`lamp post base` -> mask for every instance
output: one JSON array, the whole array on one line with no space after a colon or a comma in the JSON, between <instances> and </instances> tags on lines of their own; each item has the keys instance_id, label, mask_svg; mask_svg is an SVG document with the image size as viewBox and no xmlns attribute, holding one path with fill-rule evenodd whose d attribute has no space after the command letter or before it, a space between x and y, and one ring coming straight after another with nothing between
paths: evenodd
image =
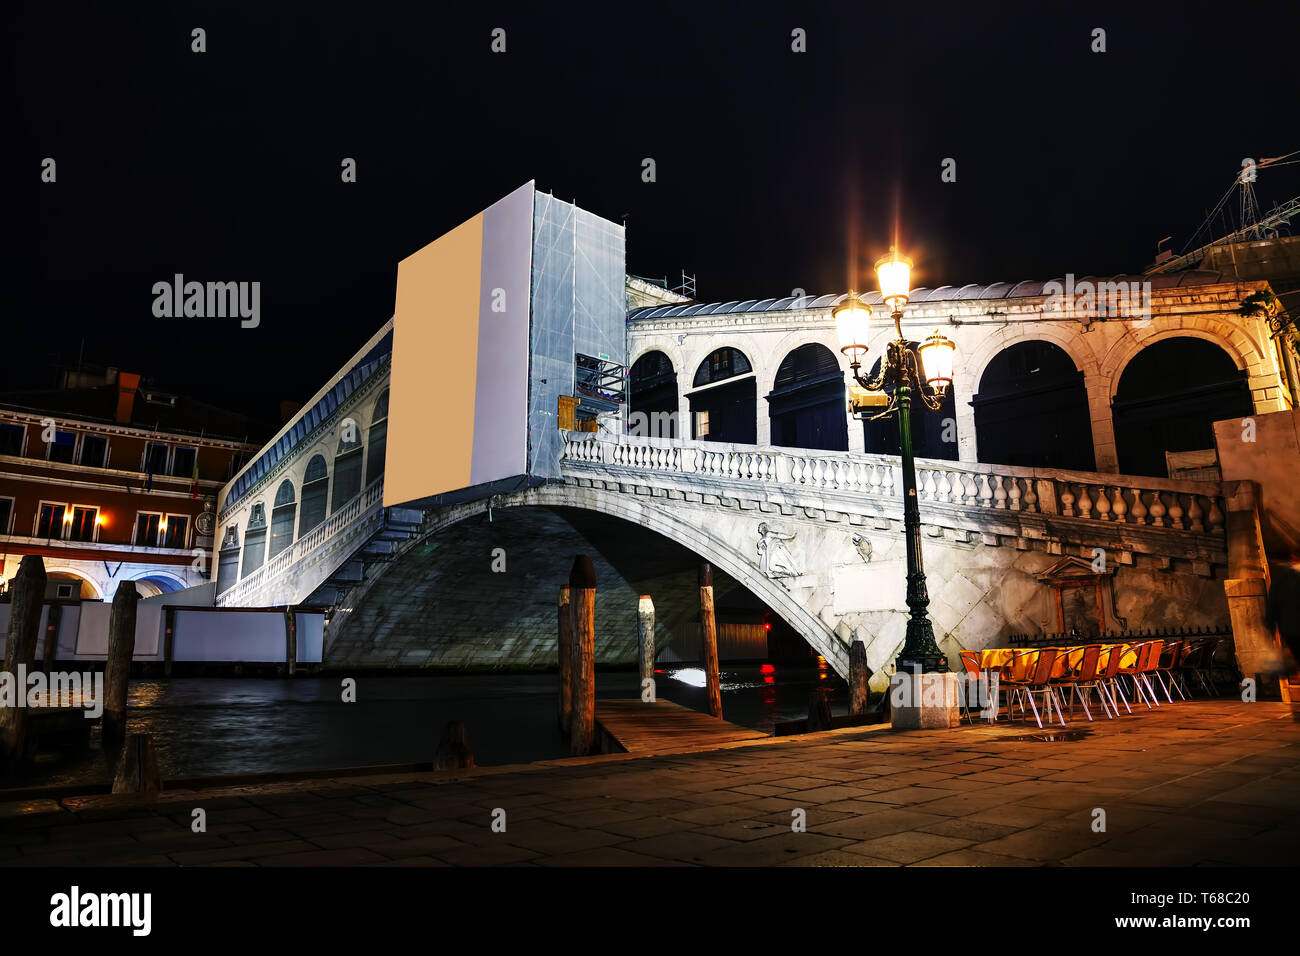
<instances>
[{"instance_id":1,"label":"lamp post base","mask_svg":"<svg viewBox=\"0 0 1300 956\"><path fill-rule=\"evenodd\" d=\"M951 673L924 673L900 670L891 676L890 689L891 726L895 729L944 729L961 725L959 676Z\"/></svg>"}]
</instances>

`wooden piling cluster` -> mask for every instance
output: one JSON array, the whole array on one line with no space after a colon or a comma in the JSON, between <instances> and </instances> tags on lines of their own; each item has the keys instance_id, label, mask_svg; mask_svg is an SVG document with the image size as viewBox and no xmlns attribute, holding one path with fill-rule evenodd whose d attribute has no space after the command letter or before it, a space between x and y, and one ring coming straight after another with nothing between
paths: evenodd
<instances>
[{"instance_id":1,"label":"wooden piling cluster","mask_svg":"<svg viewBox=\"0 0 1300 956\"><path fill-rule=\"evenodd\" d=\"M105 699L100 741L105 749L115 752L122 748L126 738L126 699L135 642L137 604L139 595L134 582L124 580L119 583L113 599L109 623L107 658L105 668Z\"/></svg>"}]
</instances>

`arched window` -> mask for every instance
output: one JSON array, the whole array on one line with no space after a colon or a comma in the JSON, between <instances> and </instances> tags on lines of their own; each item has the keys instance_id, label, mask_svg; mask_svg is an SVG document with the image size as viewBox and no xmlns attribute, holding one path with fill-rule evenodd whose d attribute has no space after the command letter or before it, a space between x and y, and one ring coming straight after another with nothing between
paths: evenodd
<instances>
[{"instance_id":1,"label":"arched window","mask_svg":"<svg viewBox=\"0 0 1300 956\"><path fill-rule=\"evenodd\" d=\"M348 441L346 436L340 439L334 463L334 483L331 500L331 513L335 512L357 495L361 491L363 456L363 445L359 438Z\"/></svg>"},{"instance_id":2,"label":"arched window","mask_svg":"<svg viewBox=\"0 0 1300 956\"><path fill-rule=\"evenodd\" d=\"M1215 447L1213 421L1251 416L1254 407L1245 372L1238 369L1233 359L1216 344L1196 337L1180 336L1148 345L1127 364L1120 378L1113 404L1113 416L1119 472L1126 474L1167 477L1167 452L1205 451L1211 461Z\"/></svg>"},{"instance_id":3,"label":"arched window","mask_svg":"<svg viewBox=\"0 0 1300 956\"><path fill-rule=\"evenodd\" d=\"M261 567L265 560L267 531L267 524L264 503L253 504L246 529L241 574L242 579Z\"/></svg>"},{"instance_id":4,"label":"arched window","mask_svg":"<svg viewBox=\"0 0 1300 956\"><path fill-rule=\"evenodd\" d=\"M237 526L229 525L224 530L222 544L219 552L216 593L220 594L238 582L239 572L240 543Z\"/></svg>"},{"instance_id":5,"label":"arched window","mask_svg":"<svg viewBox=\"0 0 1300 956\"><path fill-rule=\"evenodd\" d=\"M666 438L679 437L677 418L680 409L675 370L669 357L661 351L651 351L640 357L632 366L629 373L629 429L633 434Z\"/></svg>"},{"instance_id":6,"label":"arched window","mask_svg":"<svg viewBox=\"0 0 1300 956\"><path fill-rule=\"evenodd\" d=\"M810 343L792 350L782 362L775 377L773 390L768 397L772 444L786 447L835 450L848 450L847 414L844 376L833 352L819 343Z\"/></svg>"},{"instance_id":7,"label":"arched window","mask_svg":"<svg viewBox=\"0 0 1300 956\"><path fill-rule=\"evenodd\" d=\"M693 380L693 391L688 393L692 422L692 438L731 443L754 444L757 433L756 408L756 385L751 363L739 350L727 347L714 351L699 366Z\"/></svg>"},{"instance_id":8,"label":"arched window","mask_svg":"<svg viewBox=\"0 0 1300 956\"><path fill-rule=\"evenodd\" d=\"M317 453L309 462L304 475L301 497L301 512L298 535L300 538L323 522L327 513L329 476L325 458Z\"/></svg>"},{"instance_id":9,"label":"arched window","mask_svg":"<svg viewBox=\"0 0 1300 956\"><path fill-rule=\"evenodd\" d=\"M1096 469L1088 401L1082 374L1064 350L1049 341L1028 340L1010 346L994 356L981 377L978 394L973 397L978 455L980 462L1091 471Z\"/></svg>"},{"instance_id":10,"label":"arched window","mask_svg":"<svg viewBox=\"0 0 1300 956\"><path fill-rule=\"evenodd\" d=\"M269 557L274 557L292 544L294 537L294 529L297 509L294 488L291 480L285 479L280 485L277 491L271 519Z\"/></svg>"},{"instance_id":11,"label":"arched window","mask_svg":"<svg viewBox=\"0 0 1300 956\"><path fill-rule=\"evenodd\" d=\"M385 467L386 449L386 437L389 395L386 389L375 403L368 435L368 449L365 474L365 482L367 486L382 476Z\"/></svg>"},{"instance_id":12,"label":"arched window","mask_svg":"<svg viewBox=\"0 0 1300 956\"><path fill-rule=\"evenodd\" d=\"M950 386L938 411L930 411L918 397L912 395L910 422L914 457L944 460L957 460L959 456L954 391ZM869 407L863 421L864 447L867 452L894 456L902 454L896 414L872 420L870 416L882 409ZM879 374L882 359L877 359L870 370L871 378ZM928 384L922 382L922 388L926 395L933 397L934 393ZM893 386L885 386L884 394L892 396L894 390ZM913 351L919 346L919 342L908 342Z\"/></svg>"}]
</instances>

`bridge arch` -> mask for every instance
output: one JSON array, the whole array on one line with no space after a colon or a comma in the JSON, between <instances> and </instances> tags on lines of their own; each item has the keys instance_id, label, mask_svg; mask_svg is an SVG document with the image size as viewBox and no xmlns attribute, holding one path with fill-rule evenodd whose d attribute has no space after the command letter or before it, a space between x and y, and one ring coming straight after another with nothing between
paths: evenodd
<instances>
[{"instance_id":1,"label":"bridge arch","mask_svg":"<svg viewBox=\"0 0 1300 956\"><path fill-rule=\"evenodd\" d=\"M600 488L555 483L492 499L492 510L535 507L576 509L619 519L648 529L689 550L735 580L772 609L842 676L848 673L848 646L819 618L807 611L800 599L778 581L763 574L755 561L692 520L662 506L645 506L625 494ZM325 656L328 661L332 647L347 635L348 626L372 589L384 579L381 572L352 590L330 620L325 637ZM459 523L487 512L488 501L475 501L445 508L425 523L425 533L408 544L409 549L423 550L431 538Z\"/></svg>"},{"instance_id":2,"label":"bridge arch","mask_svg":"<svg viewBox=\"0 0 1300 956\"><path fill-rule=\"evenodd\" d=\"M757 377L754 365L746 353L736 347L720 345L707 353L696 367L687 396L691 413L691 438L739 444L755 444L757 436Z\"/></svg>"},{"instance_id":3,"label":"bridge arch","mask_svg":"<svg viewBox=\"0 0 1300 956\"><path fill-rule=\"evenodd\" d=\"M845 374L834 350L819 342L806 342L790 350L781 360L773 376L770 389L765 396L771 429L771 443L776 446L847 451L849 447L845 403Z\"/></svg>"},{"instance_id":4,"label":"bridge arch","mask_svg":"<svg viewBox=\"0 0 1300 956\"><path fill-rule=\"evenodd\" d=\"M1132 360L1147 347L1172 338L1191 337L1202 339L1219 347L1234 363L1238 369L1249 372L1253 369L1263 369L1269 366L1264 354L1244 331L1234 328L1219 329L1186 324L1181 317L1173 327L1134 329L1109 350L1100 363L1099 374L1107 384L1107 397L1113 401L1118 391L1121 377Z\"/></svg>"},{"instance_id":5,"label":"bridge arch","mask_svg":"<svg viewBox=\"0 0 1300 956\"><path fill-rule=\"evenodd\" d=\"M297 502L294 485L291 479L285 478L280 484L276 493L271 518L268 558L272 558L291 545L293 541L297 514Z\"/></svg>"},{"instance_id":6,"label":"bridge arch","mask_svg":"<svg viewBox=\"0 0 1300 956\"><path fill-rule=\"evenodd\" d=\"M328 514L328 503L329 471L324 454L317 452L309 460L303 474L300 516L298 527L298 537L300 538L323 522Z\"/></svg>"},{"instance_id":7,"label":"bridge arch","mask_svg":"<svg viewBox=\"0 0 1300 956\"><path fill-rule=\"evenodd\" d=\"M679 384L676 369L670 356L663 350L652 348L643 352L630 367L628 403L630 433L651 437L674 438L681 437Z\"/></svg>"},{"instance_id":8,"label":"bridge arch","mask_svg":"<svg viewBox=\"0 0 1300 956\"><path fill-rule=\"evenodd\" d=\"M997 352L984 367L972 400L980 461L1021 466L1052 467L1089 471L1095 470L1095 455L1085 375L1067 351L1048 339L1025 338Z\"/></svg>"},{"instance_id":9,"label":"bridge arch","mask_svg":"<svg viewBox=\"0 0 1300 956\"><path fill-rule=\"evenodd\" d=\"M1212 451L1214 447L1213 421L1252 415L1254 408L1246 372L1235 357L1211 340L1195 336L1167 336L1145 346L1126 363L1119 377L1112 408L1118 462L1121 473L1164 477L1168 474L1166 452Z\"/></svg>"}]
</instances>

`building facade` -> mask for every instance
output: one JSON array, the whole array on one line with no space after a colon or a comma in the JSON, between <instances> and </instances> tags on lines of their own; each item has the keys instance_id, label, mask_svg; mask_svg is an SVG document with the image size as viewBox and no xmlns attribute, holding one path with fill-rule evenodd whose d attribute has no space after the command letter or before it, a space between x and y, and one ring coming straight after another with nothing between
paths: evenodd
<instances>
[{"instance_id":1,"label":"building facade","mask_svg":"<svg viewBox=\"0 0 1300 956\"><path fill-rule=\"evenodd\" d=\"M59 389L0 394L0 579L7 588L25 554L40 554L46 566L48 598L111 600L120 580L134 581L141 595L147 597L204 583L210 578L217 491L258 449L246 419L150 386L138 375L109 369L98 374L64 373Z\"/></svg>"}]
</instances>

